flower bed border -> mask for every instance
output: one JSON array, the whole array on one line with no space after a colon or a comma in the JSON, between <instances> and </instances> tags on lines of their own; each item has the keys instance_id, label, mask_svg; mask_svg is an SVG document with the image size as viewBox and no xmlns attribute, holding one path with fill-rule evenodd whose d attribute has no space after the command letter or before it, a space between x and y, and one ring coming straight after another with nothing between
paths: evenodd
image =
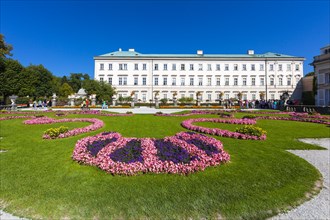
<instances>
[{"instance_id":1,"label":"flower bed border","mask_svg":"<svg viewBox=\"0 0 330 220\"><path fill-rule=\"evenodd\" d=\"M72 158L80 163L84 164L97 166L101 169L111 174L128 175L134 175L140 173L148 173L146 172L159 173L188 174L194 172L203 170L209 166L215 166L230 160L230 155L223 150L223 146L221 142L211 137L200 134L189 132L180 132L173 136L164 138L163 141L169 141L175 145L187 150L190 156L199 156L187 163L188 164L180 163L174 163L171 161L162 161L157 156L157 149L154 144L156 139L152 138L123 138L119 133L114 132L107 134L102 133L95 136L83 138L77 142L73 153ZM140 140L141 142L143 162L126 163L122 162L116 162L111 159L109 155L116 150L124 147L126 143L131 140ZM86 147L92 142L98 140L103 140L107 138L112 138L117 136L118 140L109 144L99 151L96 157L92 156ZM188 144L187 141L191 139L199 139L205 143L213 144L217 148L218 152L209 156L202 150L197 147L193 144Z\"/></svg>"},{"instance_id":2,"label":"flower bed border","mask_svg":"<svg viewBox=\"0 0 330 220\"><path fill-rule=\"evenodd\" d=\"M182 122L181 125L185 128L189 130L203 133L208 134L224 137L228 137L237 139L252 140L264 140L266 139L266 135L261 135L260 137L252 135L243 134L238 132L234 132L217 128L210 128L194 125L193 124L193 123L198 122L209 122L220 123L233 124L248 125L252 125L256 124L256 120L252 119L230 119L224 120L226 119L210 118L196 118L194 119L189 119Z\"/></svg>"},{"instance_id":3,"label":"flower bed border","mask_svg":"<svg viewBox=\"0 0 330 220\"><path fill-rule=\"evenodd\" d=\"M30 125L37 124L51 124L56 123L77 122L89 122L93 124L82 128L76 128L68 131L68 132L60 134L57 138L64 138L77 135L91 131L93 131L103 127L104 126L104 122L102 120L94 118L78 118L68 119L70 118L60 119L56 120L56 119L46 117L42 117L40 118L36 118L29 120L24 121L24 124ZM48 135L44 134L43 137L45 139L53 139Z\"/></svg>"}]
</instances>

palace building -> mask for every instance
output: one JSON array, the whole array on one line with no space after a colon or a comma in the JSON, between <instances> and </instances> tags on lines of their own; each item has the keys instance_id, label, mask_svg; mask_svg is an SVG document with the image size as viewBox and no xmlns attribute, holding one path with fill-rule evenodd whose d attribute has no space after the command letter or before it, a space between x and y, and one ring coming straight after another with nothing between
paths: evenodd
<instances>
[{"instance_id":1,"label":"palace building","mask_svg":"<svg viewBox=\"0 0 330 220\"><path fill-rule=\"evenodd\" d=\"M94 57L95 65L95 80L103 81L110 84L116 88L117 95L124 97L129 96L134 92L135 99L141 102L148 102L154 99L155 92L159 92L159 99L163 98L172 99L173 93L177 94L176 98L189 97L196 99L196 92L200 92L201 96L202 102L214 102L219 98L219 94L223 94L222 99L237 98L237 93L242 93L242 100L254 100L259 99L262 93L265 99L279 99L283 92L287 91L291 94L295 89L297 84L303 75L303 64L304 58L269 52L262 54L255 54L253 50L248 50L247 54L205 54L202 50L198 50L196 54L144 54L137 52L133 49L126 51L120 50L112 52Z\"/></svg>"}]
</instances>

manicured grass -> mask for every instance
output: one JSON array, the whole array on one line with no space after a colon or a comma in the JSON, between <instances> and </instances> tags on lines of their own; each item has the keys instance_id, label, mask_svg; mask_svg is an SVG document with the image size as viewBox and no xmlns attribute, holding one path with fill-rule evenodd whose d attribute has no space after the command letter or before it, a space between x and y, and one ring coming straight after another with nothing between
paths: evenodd
<instances>
[{"instance_id":1,"label":"manicured grass","mask_svg":"<svg viewBox=\"0 0 330 220\"><path fill-rule=\"evenodd\" d=\"M161 138L186 130L180 126L181 121L191 118L218 117L217 115L198 115L186 117L166 117L147 115L137 115L125 117L108 117L93 115L68 115L63 118L89 117L102 119L107 126L97 131L64 139L42 140L42 134L46 129L63 125L71 128L85 126L89 123L70 123L43 125L23 125L23 119L0 121L1 136L0 147L9 151L0 154L1 181L0 196L0 204L6 211L29 218L59 219L64 218L76 219L147 218L155 219L214 218L221 216L227 218L261 219L269 217L303 199L306 192L310 192L320 176L317 170L305 161L294 155L285 151L287 149L321 149L318 147L298 142L296 138L309 137L329 137L329 128L325 125L288 121L258 120L257 125L267 131L267 141L238 140L213 136L222 141L225 149L231 156L231 162L221 166L208 168L203 172L194 173L187 176L163 174L150 174L128 177L110 175L94 167L80 165L72 160L71 157L76 141L83 137L96 134L102 131L116 131L127 137L152 137ZM203 126L234 130L238 125L207 123L197 123ZM245 113L238 113L234 116L242 117ZM53 113L46 113L48 117Z\"/></svg>"}]
</instances>

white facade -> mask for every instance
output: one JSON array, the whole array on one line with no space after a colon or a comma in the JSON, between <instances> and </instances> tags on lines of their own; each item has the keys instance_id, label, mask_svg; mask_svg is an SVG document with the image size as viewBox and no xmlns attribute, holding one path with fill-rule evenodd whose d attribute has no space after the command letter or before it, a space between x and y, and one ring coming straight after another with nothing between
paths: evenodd
<instances>
[{"instance_id":1,"label":"white facade","mask_svg":"<svg viewBox=\"0 0 330 220\"><path fill-rule=\"evenodd\" d=\"M303 64L304 58L271 53L261 54L255 54L250 49L247 54L226 55L220 54L205 54L201 51L195 54L143 54L136 52L132 48L128 51L118 51L94 57L95 63L95 79L109 83L116 88L118 96L129 96L134 90L136 98L142 102L148 102L154 98L154 94L157 90L161 99L164 98L172 99L173 93L177 91L177 98L186 97L192 97L196 100L196 91L202 92L202 101L215 102L219 97L220 92L224 93L223 99L235 98L239 92L243 92L243 99L253 100L260 99L260 92L266 93L266 99L279 99L284 91L288 91L292 92L303 75Z\"/></svg>"},{"instance_id":2,"label":"white facade","mask_svg":"<svg viewBox=\"0 0 330 220\"><path fill-rule=\"evenodd\" d=\"M330 45L325 47L321 48L321 55L317 56L314 57L314 61L312 64L314 67L314 71L315 75L317 78L317 90L316 101L316 105L325 106L330 106Z\"/></svg>"}]
</instances>

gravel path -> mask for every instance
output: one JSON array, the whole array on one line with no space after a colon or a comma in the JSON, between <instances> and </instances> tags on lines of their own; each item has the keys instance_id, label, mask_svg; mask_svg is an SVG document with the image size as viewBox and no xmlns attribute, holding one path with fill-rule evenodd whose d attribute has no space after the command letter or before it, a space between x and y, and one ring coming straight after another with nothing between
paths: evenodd
<instances>
[{"instance_id":1,"label":"gravel path","mask_svg":"<svg viewBox=\"0 0 330 220\"><path fill-rule=\"evenodd\" d=\"M330 219L330 183L329 179L330 171L330 138L323 138L321 139L301 139L301 141L305 143L318 145L328 149L326 150L290 150L288 151L306 160L313 165L319 170L322 175L324 180L323 184L323 188L317 196L294 209L286 213L281 214L272 218L272 220L283 219L315 220Z\"/></svg>"},{"instance_id":2,"label":"gravel path","mask_svg":"<svg viewBox=\"0 0 330 220\"><path fill-rule=\"evenodd\" d=\"M270 220L286 219L299 220L330 220L330 183L329 179L330 171L330 138L325 138L321 139L301 139L300 141L311 144L320 145L328 150L290 150L288 151L303 158L316 167L321 173L324 179L323 188L317 196L294 209L289 211L288 213L284 213L274 217ZM0 220L22 220L23 218L16 217L10 214L0 210Z\"/></svg>"}]
</instances>

